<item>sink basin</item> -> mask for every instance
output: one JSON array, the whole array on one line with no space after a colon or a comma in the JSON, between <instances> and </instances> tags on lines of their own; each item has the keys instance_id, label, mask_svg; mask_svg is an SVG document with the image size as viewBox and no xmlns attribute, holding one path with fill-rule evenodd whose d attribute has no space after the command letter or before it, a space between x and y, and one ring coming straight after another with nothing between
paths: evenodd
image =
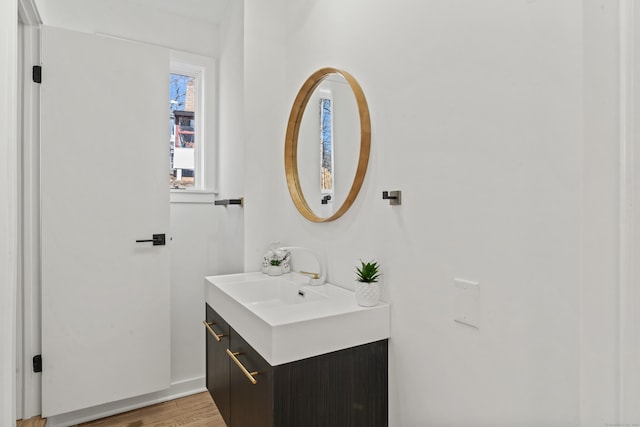
<instances>
[{"instance_id":1,"label":"sink basin","mask_svg":"<svg viewBox=\"0 0 640 427\"><path fill-rule=\"evenodd\" d=\"M327 297L309 287L304 288L290 280L285 280L281 278L262 278L259 280L233 283L219 286L228 294L238 301L248 306L252 306L256 307L261 305L275 308L292 304L302 304L326 299Z\"/></svg>"},{"instance_id":2,"label":"sink basin","mask_svg":"<svg viewBox=\"0 0 640 427\"><path fill-rule=\"evenodd\" d=\"M373 307L361 307L356 304L353 292L329 283L317 286L307 285L308 277L293 273L273 277L258 272L205 277L205 300L220 315L273 366L389 338L390 334L390 312L388 303L381 303Z\"/></svg>"}]
</instances>

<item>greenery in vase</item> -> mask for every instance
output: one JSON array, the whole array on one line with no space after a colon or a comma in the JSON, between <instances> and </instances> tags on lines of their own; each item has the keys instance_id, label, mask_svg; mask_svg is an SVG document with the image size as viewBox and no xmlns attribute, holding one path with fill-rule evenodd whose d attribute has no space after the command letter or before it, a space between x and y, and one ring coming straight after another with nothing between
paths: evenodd
<instances>
[{"instance_id":1,"label":"greenery in vase","mask_svg":"<svg viewBox=\"0 0 640 427\"><path fill-rule=\"evenodd\" d=\"M380 271L380 266L378 262L374 261L369 262L365 263L365 262L361 260L361 266L356 268L356 280L360 282L369 283L373 283L377 282L381 274Z\"/></svg>"},{"instance_id":2,"label":"greenery in vase","mask_svg":"<svg viewBox=\"0 0 640 427\"><path fill-rule=\"evenodd\" d=\"M275 251L270 253L269 256L269 265L274 266L281 266L285 267L287 266L282 264L289 258L291 252L279 250L275 250Z\"/></svg>"}]
</instances>

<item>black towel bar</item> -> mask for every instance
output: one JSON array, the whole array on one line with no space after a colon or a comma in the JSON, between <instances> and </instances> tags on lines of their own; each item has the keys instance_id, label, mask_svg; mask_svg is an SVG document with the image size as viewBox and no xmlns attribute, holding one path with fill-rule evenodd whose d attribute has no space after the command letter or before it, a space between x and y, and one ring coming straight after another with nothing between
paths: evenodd
<instances>
[{"instance_id":1,"label":"black towel bar","mask_svg":"<svg viewBox=\"0 0 640 427\"><path fill-rule=\"evenodd\" d=\"M242 198L234 199L226 199L218 200L214 201L214 205L221 206L235 205L239 205L242 207L244 202L244 198L240 197Z\"/></svg>"}]
</instances>

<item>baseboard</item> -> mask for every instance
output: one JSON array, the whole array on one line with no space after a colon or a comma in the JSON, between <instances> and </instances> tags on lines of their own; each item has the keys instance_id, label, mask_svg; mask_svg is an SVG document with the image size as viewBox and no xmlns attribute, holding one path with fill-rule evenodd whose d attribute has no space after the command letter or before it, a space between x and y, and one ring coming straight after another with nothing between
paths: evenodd
<instances>
[{"instance_id":1,"label":"baseboard","mask_svg":"<svg viewBox=\"0 0 640 427\"><path fill-rule=\"evenodd\" d=\"M119 401L54 416L47 418L46 427L66 427L114 415L136 409L206 391L205 382L205 376L172 383L168 389L157 392Z\"/></svg>"}]
</instances>

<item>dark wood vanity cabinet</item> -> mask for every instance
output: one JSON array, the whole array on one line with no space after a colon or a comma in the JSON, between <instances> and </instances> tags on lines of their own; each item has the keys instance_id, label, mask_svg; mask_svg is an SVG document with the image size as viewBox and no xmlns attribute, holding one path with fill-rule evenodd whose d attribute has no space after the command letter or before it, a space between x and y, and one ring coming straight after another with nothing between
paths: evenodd
<instances>
[{"instance_id":1,"label":"dark wood vanity cabinet","mask_svg":"<svg viewBox=\"0 0 640 427\"><path fill-rule=\"evenodd\" d=\"M228 327L228 334L218 342L207 332L207 387L229 427L382 427L388 425L388 340L383 340L272 367L207 304L207 322L213 322L221 326L217 333ZM227 347L247 370L245 374L227 352ZM251 373L256 383L250 382Z\"/></svg>"}]
</instances>

